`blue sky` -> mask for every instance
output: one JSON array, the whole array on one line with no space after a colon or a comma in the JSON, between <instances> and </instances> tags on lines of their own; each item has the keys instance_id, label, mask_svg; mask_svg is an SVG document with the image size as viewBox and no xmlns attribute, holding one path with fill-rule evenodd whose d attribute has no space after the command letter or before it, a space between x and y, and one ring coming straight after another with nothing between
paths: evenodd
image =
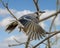
<instances>
[{"instance_id":1,"label":"blue sky","mask_svg":"<svg viewBox=\"0 0 60 48\"><path fill-rule=\"evenodd\" d=\"M9 4L9 9L14 12L15 16L16 14L18 18L22 13L22 16L25 12L25 14L28 13L35 12L36 10L35 6L34 5L33 0L8 0L10 1L6 0L2 0L5 2L8 2ZM2 5L0 2L0 44L3 43L7 38L11 38L13 36L11 35L16 36L21 35L22 37L21 33L19 33L18 29L16 29L10 34L8 34L5 30L6 26L5 28L5 24L6 24L10 23L7 21L9 18L11 19L11 16ZM44 13L42 16L44 15L46 18L46 14L48 14L49 16L49 14L54 12L56 9L56 0L39 0L39 1L40 10L44 11L43 10L47 11L45 15ZM48 26L44 29L48 30L46 29L48 28L50 24L49 25L49 21L51 21L50 19L48 22L47 20L47 24L46 22L44 26L44 21L42 24L43 28L46 24ZM60 26L60 24L58 20L60 19L60 17L58 18L57 19L58 23L56 23L56 25ZM0 48L5 48L3 47L0 45L2 47ZM15 47L11 47L11 48L15 48ZM20 48L18 47L16 47L16 48ZM5 19L6 21L3 20ZM60 29L59 27L57 28ZM43 18L44 17L42 17L42 18ZM6 19L7 19L7 20L6 20Z\"/></svg>"},{"instance_id":2,"label":"blue sky","mask_svg":"<svg viewBox=\"0 0 60 48\"><path fill-rule=\"evenodd\" d=\"M35 11L35 7L33 3L33 0L17 0L19 1L15 0L8 0L10 1L6 0L7 1L3 0L6 2L9 2L9 6L11 9L22 10L26 10L24 9L29 10ZM55 10L56 5L55 7L56 0L39 0L39 5L41 10L49 9L50 10ZM0 7L4 8L3 7L1 4Z\"/></svg>"}]
</instances>

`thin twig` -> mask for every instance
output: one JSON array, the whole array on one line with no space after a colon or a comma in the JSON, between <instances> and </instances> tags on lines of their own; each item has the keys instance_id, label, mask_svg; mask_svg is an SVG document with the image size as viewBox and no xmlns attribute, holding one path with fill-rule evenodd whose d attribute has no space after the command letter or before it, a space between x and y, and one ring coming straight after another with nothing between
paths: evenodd
<instances>
[{"instance_id":1,"label":"thin twig","mask_svg":"<svg viewBox=\"0 0 60 48\"><path fill-rule=\"evenodd\" d=\"M40 9L38 5L38 0L33 0L34 3L37 11L36 15L37 13L37 17L40 21L40 16L43 15L41 14L46 12L44 11L40 11Z\"/></svg>"},{"instance_id":2,"label":"thin twig","mask_svg":"<svg viewBox=\"0 0 60 48\"><path fill-rule=\"evenodd\" d=\"M38 0L33 0L34 3L37 11L39 11Z\"/></svg>"},{"instance_id":3,"label":"thin twig","mask_svg":"<svg viewBox=\"0 0 60 48\"><path fill-rule=\"evenodd\" d=\"M52 21L49 31L50 32L51 32L53 24L54 24L54 22L58 15L56 14ZM48 39L48 48L51 48L50 41L50 39ZM57 1L56 6L56 10L57 12L59 8L58 7L58 0ZM55 29L55 31L56 31L56 30ZM49 36L49 35L48 34L48 36ZM56 38L56 40L57 40L57 39Z\"/></svg>"},{"instance_id":4,"label":"thin twig","mask_svg":"<svg viewBox=\"0 0 60 48\"><path fill-rule=\"evenodd\" d=\"M50 41L50 39L48 39L47 42L48 42L48 46L46 47L51 48Z\"/></svg>"},{"instance_id":5,"label":"thin twig","mask_svg":"<svg viewBox=\"0 0 60 48\"><path fill-rule=\"evenodd\" d=\"M25 43L26 42L17 44L7 45L10 47L14 46L18 46L23 44L27 44Z\"/></svg>"},{"instance_id":6,"label":"thin twig","mask_svg":"<svg viewBox=\"0 0 60 48\"><path fill-rule=\"evenodd\" d=\"M8 11L13 17L14 18L17 20L18 20L12 12L11 12L6 4L3 4L5 3L1 0L2 4Z\"/></svg>"},{"instance_id":7,"label":"thin twig","mask_svg":"<svg viewBox=\"0 0 60 48\"><path fill-rule=\"evenodd\" d=\"M49 32L51 32L52 28L52 27L57 16L55 16L52 21L50 28L49 27ZM47 40L48 44L48 48L51 48L50 41L50 39ZM49 35L48 34L48 36L49 36Z\"/></svg>"},{"instance_id":8,"label":"thin twig","mask_svg":"<svg viewBox=\"0 0 60 48\"><path fill-rule=\"evenodd\" d=\"M49 31L50 33L52 28L52 27L57 16L55 16L52 21ZM51 48L50 41L50 39L47 40L48 44L48 48ZM49 35L48 34L48 36L49 36Z\"/></svg>"},{"instance_id":9,"label":"thin twig","mask_svg":"<svg viewBox=\"0 0 60 48\"><path fill-rule=\"evenodd\" d=\"M38 20L40 15L39 14L40 9L39 11L38 0L33 0L34 3L37 11L37 16Z\"/></svg>"},{"instance_id":10,"label":"thin twig","mask_svg":"<svg viewBox=\"0 0 60 48\"><path fill-rule=\"evenodd\" d=\"M48 39L59 33L60 33L60 31L56 31L56 32L43 40L33 47L34 48L35 48L41 44Z\"/></svg>"},{"instance_id":11,"label":"thin twig","mask_svg":"<svg viewBox=\"0 0 60 48\"><path fill-rule=\"evenodd\" d=\"M28 48L30 41L31 35L31 33L28 37L25 48Z\"/></svg>"},{"instance_id":12,"label":"thin twig","mask_svg":"<svg viewBox=\"0 0 60 48\"><path fill-rule=\"evenodd\" d=\"M17 43L22 43L17 40L18 39L13 38Z\"/></svg>"},{"instance_id":13,"label":"thin twig","mask_svg":"<svg viewBox=\"0 0 60 48\"><path fill-rule=\"evenodd\" d=\"M20 42L14 38L14 39L18 44L7 45L10 47L14 46L18 46L24 44L24 46L27 42L20 43L22 42ZM31 44L27 46L30 47L30 48L34 46ZM31 39L30 41L32 41Z\"/></svg>"},{"instance_id":14,"label":"thin twig","mask_svg":"<svg viewBox=\"0 0 60 48\"><path fill-rule=\"evenodd\" d=\"M54 16L55 16L55 15L60 13L60 10L52 14L47 17L40 20L39 22L46 20Z\"/></svg>"},{"instance_id":15,"label":"thin twig","mask_svg":"<svg viewBox=\"0 0 60 48\"><path fill-rule=\"evenodd\" d=\"M60 10L59 9L59 0L56 0L56 11ZM58 39L57 35L56 34L56 44ZM58 16L58 15L59 14L55 15Z\"/></svg>"}]
</instances>

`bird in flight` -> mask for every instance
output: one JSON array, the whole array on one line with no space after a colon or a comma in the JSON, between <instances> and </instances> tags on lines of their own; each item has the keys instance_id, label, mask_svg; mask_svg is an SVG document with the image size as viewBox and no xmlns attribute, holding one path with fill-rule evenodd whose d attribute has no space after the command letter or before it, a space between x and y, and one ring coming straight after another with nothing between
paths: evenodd
<instances>
[{"instance_id":1,"label":"bird in flight","mask_svg":"<svg viewBox=\"0 0 60 48\"><path fill-rule=\"evenodd\" d=\"M9 31L9 33L12 32L18 26L19 29L20 29L21 32L23 30L23 32L25 32L28 35L31 34L31 37L32 39L37 39L37 38L39 39L43 37L45 37L46 34L47 32L39 25L39 19L37 18L37 13L26 14L26 15L24 15L18 19L18 22L15 19L13 22L9 24L6 29L6 31ZM21 23L19 24L19 23ZM20 25L21 24L21 25Z\"/></svg>"},{"instance_id":2,"label":"bird in flight","mask_svg":"<svg viewBox=\"0 0 60 48\"><path fill-rule=\"evenodd\" d=\"M40 20L39 19L39 13L42 14L40 13L44 13L46 12L39 11L39 9L37 5L38 1L39 0L33 0L35 3L37 10L37 12L32 13L24 15L18 19L15 17L9 9L8 6L5 5L3 1L1 1L3 5L9 12L16 20L13 21L9 24L8 25L6 28L6 31L9 31L10 34L18 25L18 28L21 29L19 30L24 32L28 35L31 35L31 38L34 39L39 39L43 37L45 37L45 36L48 32L45 31L39 24Z\"/></svg>"}]
</instances>

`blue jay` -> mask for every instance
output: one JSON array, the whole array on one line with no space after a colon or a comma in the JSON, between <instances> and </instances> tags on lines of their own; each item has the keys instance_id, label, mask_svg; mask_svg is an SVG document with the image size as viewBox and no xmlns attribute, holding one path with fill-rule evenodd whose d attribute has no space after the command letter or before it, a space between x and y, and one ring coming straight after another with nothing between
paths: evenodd
<instances>
[{"instance_id":1,"label":"blue jay","mask_svg":"<svg viewBox=\"0 0 60 48\"><path fill-rule=\"evenodd\" d=\"M30 13L32 14L28 14L24 15L18 19L18 23L16 20L11 23L7 26L6 31L12 32L18 25L19 29L24 31L27 35L31 34L31 38L33 39L37 39L38 38L39 39L43 37L45 37L46 33L47 33L39 24L39 19L37 17L37 13ZM19 22L18 24L19 21L22 25L23 26L19 26Z\"/></svg>"}]
</instances>

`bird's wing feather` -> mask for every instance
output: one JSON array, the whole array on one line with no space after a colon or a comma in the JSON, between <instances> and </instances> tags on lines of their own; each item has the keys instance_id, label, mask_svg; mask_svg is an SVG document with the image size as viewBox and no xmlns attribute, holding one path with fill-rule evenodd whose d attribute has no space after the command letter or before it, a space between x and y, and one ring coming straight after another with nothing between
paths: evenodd
<instances>
[{"instance_id":1,"label":"bird's wing feather","mask_svg":"<svg viewBox=\"0 0 60 48\"><path fill-rule=\"evenodd\" d=\"M11 33L16 27L18 25L16 21L13 21L13 22L7 25L6 27L6 31L8 31L8 33Z\"/></svg>"},{"instance_id":2,"label":"bird's wing feather","mask_svg":"<svg viewBox=\"0 0 60 48\"><path fill-rule=\"evenodd\" d=\"M42 38L43 36L45 36L45 30L40 26L36 23L32 21L25 22L25 26L24 29L23 29L26 34L29 35L31 33L31 37L32 39L37 39L37 38L39 39L39 38ZM32 32L32 33L31 32Z\"/></svg>"}]
</instances>

